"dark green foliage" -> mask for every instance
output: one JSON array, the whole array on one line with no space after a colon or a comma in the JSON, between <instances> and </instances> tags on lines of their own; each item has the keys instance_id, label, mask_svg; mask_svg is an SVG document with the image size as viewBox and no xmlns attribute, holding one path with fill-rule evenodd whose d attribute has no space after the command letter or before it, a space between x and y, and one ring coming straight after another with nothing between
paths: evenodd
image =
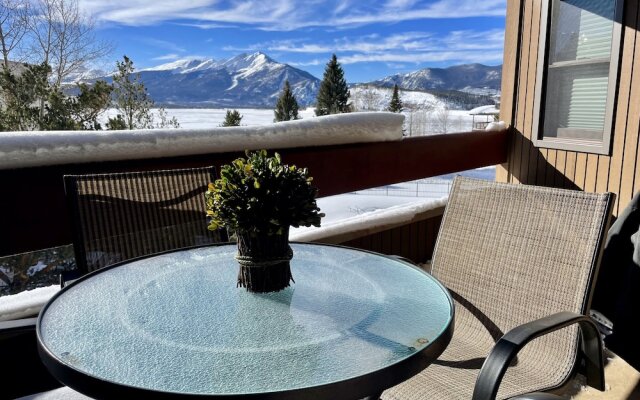
<instances>
[{"instance_id":1,"label":"dark green foliage","mask_svg":"<svg viewBox=\"0 0 640 400\"><path fill-rule=\"evenodd\" d=\"M51 69L47 64L40 65L26 65L24 70L18 77L4 67L0 75L0 86L2 97L2 110L0 110L0 129L4 131L11 130L19 131L34 130L85 130L102 129L98 121L99 115L110 105L111 86L103 81L98 81L93 85L81 84L77 87L81 93L76 97L65 96L57 87L50 85L47 79ZM39 102L44 99L44 112L40 112Z\"/></svg>"},{"instance_id":2,"label":"dark green foliage","mask_svg":"<svg viewBox=\"0 0 640 400\"><path fill-rule=\"evenodd\" d=\"M274 122L286 121L291 120L295 120L299 118L298 113L299 106L296 99L291 90L288 80L285 80L284 88L279 98L278 98L274 112L275 115Z\"/></svg>"},{"instance_id":3,"label":"dark green foliage","mask_svg":"<svg viewBox=\"0 0 640 400\"><path fill-rule=\"evenodd\" d=\"M126 130L128 129L127 124L122 116L123 115L117 115L117 116L113 118L109 118L109 119L106 126L108 130Z\"/></svg>"},{"instance_id":4,"label":"dark green foliage","mask_svg":"<svg viewBox=\"0 0 640 400\"><path fill-rule=\"evenodd\" d=\"M132 61L125 55L122 62L116 62L118 72L113 76L113 90L115 106L118 111L118 115L114 118L110 118L107 124L108 129L112 130L129 129L179 128L179 124L176 118L168 118L164 109L160 107L159 114L160 123L155 123L153 115L150 110L156 105L148 94L146 89L140 79L140 75L135 73L135 68Z\"/></svg>"},{"instance_id":5,"label":"dark green foliage","mask_svg":"<svg viewBox=\"0 0 640 400\"><path fill-rule=\"evenodd\" d=\"M151 128L150 108L153 106L153 102L149 96L143 84L140 80L140 75L134 73L135 69L132 61L125 55L122 62L116 62L117 72L113 77L113 88L115 104L119 114L116 118L120 117L125 123L126 129L140 129ZM108 126L120 126L119 122L112 123L110 119Z\"/></svg>"},{"instance_id":6,"label":"dark green foliage","mask_svg":"<svg viewBox=\"0 0 640 400\"><path fill-rule=\"evenodd\" d=\"M399 97L398 89L398 85L396 84L395 83L393 91L392 98L388 107L388 111L399 113L403 111L403 105Z\"/></svg>"},{"instance_id":7,"label":"dark green foliage","mask_svg":"<svg viewBox=\"0 0 640 400\"><path fill-rule=\"evenodd\" d=\"M351 111L348 103L349 95L349 90L344 75L344 71L338 62L335 54L333 54L331 59L327 65L324 72L323 79L321 83L317 97L317 102L315 112L316 116L341 113L346 113Z\"/></svg>"},{"instance_id":8,"label":"dark green foliage","mask_svg":"<svg viewBox=\"0 0 640 400\"><path fill-rule=\"evenodd\" d=\"M240 126L241 121L243 117L237 110L227 110L226 112L225 119L221 125L223 127L229 127Z\"/></svg>"},{"instance_id":9,"label":"dark green foliage","mask_svg":"<svg viewBox=\"0 0 640 400\"><path fill-rule=\"evenodd\" d=\"M259 232L268 235L281 234L283 229L289 226L320 226L320 221L323 216L316 204L317 189L311 185L312 180L306 168L298 168L294 165L282 164L278 153L268 158L266 150L252 152L246 151L247 158L239 158L221 168L221 178L212 183L205 195L207 211L210 221L209 229L215 230L221 227L226 227L235 232L254 235Z\"/></svg>"},{"instance_id":10,"label":"dark green foliage","mask_svg":"<svg viewBox=\"0 0 640 400\"><path fill-rule=\"evenodd\" d=\"M14 75L10 70L3 67L0 76L0 86L2 101L2 109L0 112L0 128L4 131L20 131L33 130L38 128L40 124L39 111L39 107L36 107L36 103L40 98L47 97L51 89L47 82L47 77L51 70L49 66L45 64L37 65L25 65L25 70L18 76Z\"/></svg>"},{"instance_id":11,"label":"dark green foliage","mask_svg":"<svg viewBox=\"0 0 640 400\"><path fill-rule=\"evenodd\" d=\"M103 81L97 81L94 85L80 84L77 86L81 93L76 97L70 97L66 96L59 90L53 89L45 106L46 113L43 115L40 130L99 130L103 129L98 120L99 115L110 105L110 96L112 87Z\"/></svg>"}]
</instances>

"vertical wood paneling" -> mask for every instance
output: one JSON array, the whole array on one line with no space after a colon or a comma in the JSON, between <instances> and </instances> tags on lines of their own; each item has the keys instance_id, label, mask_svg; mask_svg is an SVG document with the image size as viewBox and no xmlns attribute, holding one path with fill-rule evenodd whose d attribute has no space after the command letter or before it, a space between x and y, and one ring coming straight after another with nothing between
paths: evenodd
<instances>
[{"instance_id":1,"label":"vertical wood paneling","mask_svg":"<svg viewBox=\"0 0 640 400\"><path fill-rule=\"evenodd\" d=\"M623 155L622 173L618 203L619 212L631 199L633 195L634 181L635 177L638 152L638 134L640 119L640 73L638 73L640 69L640 32L636 30L633 36L635 40L634 65L634 72L632 76L631 83L629 106L628 117L627 121L625 147ZM638 12L636 9L636 27L638 24Z\"/></svg>"},{"instance_id":2,"label":"vertical wood paneling","mask_svg":"<svg viewBox=\"0 0 640 400\"><path fill-rule=\"evenodd\" d=\"M613 210L615 214L630 200L634 192L640 190L640 172L638 172L640 153L640 63L639 7L637 1L626 1L620 64L621 69L618 86L611 156L537 148L529 142L537 133L532 131L534 96L537 65L541 7L543 0L509 1L505 36L512 39L505 39L505 58L503 76L507 77L503 84L503 94L507 94L502 104L506 107L502 115L512 117L514 127L508 162L504 164L509 170L503 171L498 167L496 180L552 186L561 186L595 192L611 191L618 195L619 206ZM518 23L520 23L521 43L515 43ZM510 92L515 86L517 80L517 90ZM508 103L512 98L515 104ZM522 7L521 16L518 7ZM514 66L518 70L510 71Z\"/></svg>"},{"instance_id":3,"label":"vertical wood paneling","mask_svg":"<svg viewBox=\"0 0 640 400\"><path fill-rule=\"evenodd\" d=\"M538 48L537 44L539 40L542 5L541 0L533 0L532 12L529 53L528 56L528 65L529 65L526 84L527 88L526 95L526 102L524 114L524 128L523 132L524 136L523 141L521 175L520 180L524 183L528 183L535 182L535 178L537 170L537 159L538 151L532 144L533 135L532 131L533 127L533 109L537 74L536 67L538 60Z\"/></svg>"},{"instance_id":4,"label":"vertical wood paneling","mask_svg":"<svg viewBox=\"0 0 640 400\"><path fill-rule=\"evenodd\" d=\"M535 0L525 2L523 10L523 38L519 58L520 60L519 64L518 81L517 108L516 117L514 123L514 137L512 138L513 156L510 163L509 163L511 182L519 184L522 180L522 170L523 162L528 162L528 150L526 154L527 161L523 161L525 154L523 149L525 139L522 134L525 130L525 118L527 106L527 91L529 88L527 82L529 67L529 57L532 46L535 47L531 42L530 38L532 29L533 9L533 3Z\"/></svg>"},{"instance_id":5,"label":"vertical wood paneling","mask_svg":"<svg viewBox=\"0 0 640 400\"><path fill-rule=\"evenodd\" d=\"M607 156L600 155L598 158L598 167L596 181L596 187L595 191L601 193L607 191L608 185L609 172L610 162L611 157Z\"/></svg>"},{"instance_id":6,"label":"vertical wood paneling","mask_svg":"<svg viewBox=\"0 0 640 400\"><path fill-rule=\"evenodd\" d=\"M540 149L537 157L537 161L536 176L532 177L530 181L536 184L542 184L538 181L538 177L545 177L548 166L547 160L548 154L548 149Z\"/></svg>"},{"instance_id":7,"label":"vertical wood paneling","mask_svg":"<svg viewBox=\"0 0 640 400\"><path fill-rule=\"evenodd\" d=\"M554 186L554 176L556 172L555 165L557 153L557 150L549 149L547 153L547 160L546 158L547 163L546 176L540 177L537 179L536 184L540 185L549 186Z\"/></svg>"},{"instance_id":8,"label":"vertical wood paneling","mask_svg":"<svg viewBox=\"0 0 640 400\"><path fill-rule=\"evenodd\" d=\"M585 180L585 186L584 190L588 192L594 192L595 190L597 177L598 159L598 155L594 154L588 154L587 157L586 173Z\"/></svg>"},{"instance_id":9,"label":"vertical wood paneling","mask_svg":"<svg viewBox=\"0 0 640 400\"><path fill-rule=\"evenodd\" d=\"M347 241L341 244L346 246L378 252L383 254L396 255L408 258L417 263L423 263L432 258L435 243L442 219L442 215L438 215L428 219L419 221Z\"/></svg>"},{"instance_id":10,"label":"vertical wood paneling","mask_svg":"<svg viewBox=\"0 0 640 400\"><path fill-rule=\"evenodd\" d=\"M566 156L567 152L565 151L558 150L556 157L556 171L559 171L555 175L553 185L555 187L564 187L565 176L566 170Z\"/></svg>"},{"instance_id":11,"label":"vertical wood paneling","mask_svg":"<svg viewBox=\"0 0 640 400\"><path fill-rule=\"evenodd\" d=\"M577 160L577 154L574 152L567 152L566 160L566 164L565 175L570 182L575 182L575 176ZM564 188L571 188L567 183Z\"/></svg>"},{"instance_id":12,"label":"vertical wood paneling","mask_svg":"<svg viewBox=\"0 0 640 400\"><path fill-rule=\"evenodd\" d=\"M574 182L578 187L579 189L584 190L585 186L586 171L587 159L587 154L583 153L578 153L576 157L576 170Z\"/></svg>"},{"instance_id":13,"label":"vertical wood paneling","mask_svg":"<svg viewBox=\"0 0 640 400\"><path fill-rule=\"evenodd\" d=\"M625 145L627 140L626 129L629 116L629 108L631 100L631 83L639 64L634 59L637 51L636 32L634 28L638 26L638 3L634 1L627 1L625 5L626 9L626 23L624 27L624 40L622 49L621 70L619 81L618 98L616 114L616 118L608 183L608 190L618 194L614 208L614 213L617 214L618 205L620 204L620 192L622 181L622 169Z\"/></svg>"},{"instance_id":14,"label":"vertical wood paneling","mask_svg":"<svg viewBox=\"0 0 640 400\"><path fill-rule=\"evenodd\" d=\"M516 92L517 84L518 60L519 32L521 16L521 4L517 1L507 1L507 7L505 29L504 54L503 60L501 90L501 96L500 119L510 125L513 123L513 108L516 102L514 96ZM509 181L508 174L509 164L505 163L497 167L496 172L496 180L503 182Z\"/></svg>"}]
</instances>

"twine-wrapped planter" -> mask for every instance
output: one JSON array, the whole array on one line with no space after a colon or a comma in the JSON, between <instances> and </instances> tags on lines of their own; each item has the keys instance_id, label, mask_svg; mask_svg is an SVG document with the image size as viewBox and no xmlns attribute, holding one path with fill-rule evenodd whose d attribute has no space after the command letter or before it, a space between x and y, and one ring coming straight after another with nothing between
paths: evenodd
<instances>
[{"instance_id":1,"label":"twine-wrapped planter","mask_svg":"<svg viewBox=\"0 0 640 400\"><path fill-rule=\"evenodd\" d=\"M279 291L289 286L293 280L290 268L290 261L293 256L288 237L289 229L288 226L281 234L269 235L259 233L252 235L248 233L237 233L238 252L235 258L240 265L237 282L237 286L246 288L250 292L262 293Z\"/></svg>"}]
</instances>

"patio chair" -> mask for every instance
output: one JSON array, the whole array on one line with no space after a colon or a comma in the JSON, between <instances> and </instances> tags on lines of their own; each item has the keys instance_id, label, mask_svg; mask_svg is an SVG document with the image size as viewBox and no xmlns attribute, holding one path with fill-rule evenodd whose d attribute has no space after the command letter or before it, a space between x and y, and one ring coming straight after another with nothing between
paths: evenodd
<instances>
[{"instance_id":1,"label":"patio chair","mask_svg":"<svg viewBox=\"0 0 640 400\"><path fill-rule=\"evenodd\" d=\"M436 362L416 376L384 392L382 398L386 400L451 399L478 400L503 399L556 388L568 381L583 361L588 384L603 391L604 385L602 346L596 325L587 316L614 198L614 194L594 194L560 189L490 182L458 177L454 181L433 255L432 272L450 291L456 303L454 336L449 346ZM522 398L554 398L546 394L534 394Z\"/></svg>"},{"instance_id":2,"label":"patio chair","mask_svg":"<svg viewBox=\"0 0 640 400\"><path fill-rule=\"evenodd\" d=\"M208 231L204 196L208 183L215 179L215 167L200 168L85 175L68 175L64 177L65 188L72 224L74 250L79 274L84 274L114 263L137 257L175 249L227 240L226 231Z\"/></svg>"}]
</instances>

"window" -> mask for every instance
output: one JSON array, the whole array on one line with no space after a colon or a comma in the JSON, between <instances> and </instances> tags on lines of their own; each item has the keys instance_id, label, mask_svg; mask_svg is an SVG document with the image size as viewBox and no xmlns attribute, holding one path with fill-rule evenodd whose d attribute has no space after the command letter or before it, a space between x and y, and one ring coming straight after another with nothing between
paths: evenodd
<instances>
[{"instance_id":1,"label":"window","mask_svg":"<svg viewBox=\"0 0 640 400\"><path fill-rule=\"evenodd\" d=\"M623 0L548 0L543 4L538 63L538 74L534 112L534 142L537 146L602 154L609 154L617 80L621 28L620 24Z\"/></svg>"}]
</instances>

